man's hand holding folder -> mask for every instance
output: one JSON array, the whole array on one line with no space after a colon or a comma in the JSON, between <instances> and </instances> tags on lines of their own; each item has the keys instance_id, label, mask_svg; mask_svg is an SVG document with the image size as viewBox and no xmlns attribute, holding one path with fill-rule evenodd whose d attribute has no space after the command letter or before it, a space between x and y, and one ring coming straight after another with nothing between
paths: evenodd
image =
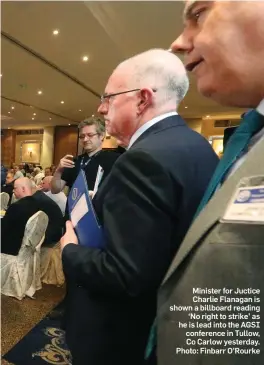
<instances>
[{"instance_id":1,"label":"man's hand holding folder","mask_svg":"<svg viewBox=\"0 0 264 365\"><path fill-rule=\"evenodd\" d=\"M64 235L60 241L61 249L62 251L64 247L70 243L77 244L78 244L78 239L76 235L72 224L71 221L67 221L66 224L66 231Z\"/></svg>"},{"instance_id":2,"label":"man's hand holding folder","mask_svg":"<svg viewBox=\"0 0 264 365\"><path fill-rule=\"evenodd\" d=\"M71 226L76 234L77 238L77 243L84 246L98 248L104 248L104 237L103 232L94 210L92 201L90 196L90 192L86 180L85 173L81 170L78 175L73 185L68 197L68 205L70 216L71 222ZM95 194L98 186L95 186L93 192ZM98 173L101 174L100 168Z\"/></svg>"}]
</instances>

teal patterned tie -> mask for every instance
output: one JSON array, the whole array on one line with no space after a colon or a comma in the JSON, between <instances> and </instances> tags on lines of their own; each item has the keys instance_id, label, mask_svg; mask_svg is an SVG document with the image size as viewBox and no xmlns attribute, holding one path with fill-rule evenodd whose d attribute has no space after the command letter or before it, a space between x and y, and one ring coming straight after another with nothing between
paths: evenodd
<instances>
[{"instance_id":1,"label":"teal patterned tie","mask_svg":"<svg viewBox=\"0 0 264 365\"><path fill-rule=\"evenodd\" d=\"M219 185L222 183L228 172L241 153L245 150L249 142L253 135L257 133L260 129L264 127L264 117L256 111L253 110L246 114L246 115L242 122L231 137L227 144L225 149L224 154L217 167L197 210L195 218L209 201Z\"/></svg>"},{"instance_id":2,"label":"teal patterned tie","mask_svg":"<svg viewBox=\"0 0 264 365\"><path fill-rule=\"evenodd\" d=\"M241 153L247 146L252 136L264 127L264 117L256 111L253 110L246 114L246 115L242 122L231 137L226 146L224 154L217 167L205 193L200 204L198 208L195 216L197 216L210 199L221 182L227 173ZM157 340L157 323L156 319L155 319L151 328L147 346L145 353L145 359L149 358L156 344Z\"/></svg>"}]
</instances>

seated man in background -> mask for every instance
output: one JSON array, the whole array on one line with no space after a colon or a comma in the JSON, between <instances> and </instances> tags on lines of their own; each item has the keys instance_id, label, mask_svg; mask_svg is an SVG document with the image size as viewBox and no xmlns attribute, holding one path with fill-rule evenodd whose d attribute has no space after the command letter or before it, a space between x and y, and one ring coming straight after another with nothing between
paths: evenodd
<instances>
[{"instance_id":1,"label":"seated man in background","mask_svg":"<svg viewBox=\"0 0 264 365\"><path fill-rule=\"evenodd\" d=\"M14 171L14 179L22 178L24 176L22 172L21 173L20 169L18 165L16 165L13 167Z\"/></svg>"},{"instance_id":2,"label":"seated man in background","mask_svg":"<svg viewBox=\"0 0 264 365\"><path fill-rule=\"evenodd\" d=\"M43 180L44 175L43 171L39 168L41 167L38 167L34 168L34 176L33 180L37 186L41 184L42 178Z\"/></svg>"},{"instance_id":3,"label":"seated man in background","mask_svg":"<svg viewBox=\"0 0 264 365\"><path fill-rule=\"evenodd\" d=\"M2 245L1 252L4 253L16 256L20 249L24 234L26 224L29 218L39 211L43 211L47 214L49 221L45 236L45 240L43 244L48 246L56 244L61 237L63 222L63 216L57 204L48 197L41 191L36 191L33 186L32 181L24 177L14 181L14 193L18 201L10 205L6 212L5 217L1 220L2 226Z\"/></svg>"},{"instance_id":4,"label":"seated man in background","mask_svg":"<svg viewBox=\"0 0 264 365\"><path fill-rule=\"evenodd\" d=\"M25 169L25 164L24 163L20 163L19 165L19 169L23 175L24 176L25 176L25 172L26 174Z\"/></svg>"},{"instance_id":5,"label":"seated man in background","mask_svg":"<svg viewBox=\"0 0 264 365\"><path fill-rule=\"evenodd\" d=\"M4 192L8 193L10 198L8 206L9 205L10 205L12 197L14 186L14 174L13 172L9 170L7 173L5 183L5 185L3 185L1 191Z\"/></svg>"},{"instance_id":6,"label":"seated man in background","mask_svg":"<svg viewBox=\"0 0 264 365\"><path fill-rule=\"evenodd\" d=\"M53 194L51 191L51 181L53 177L51 176L46 176L42 181L41 185L41 190L58 205L64 217L65 213L65 210L66 206L67 198L64 192L60 192L56 194Z\"/></svg>"},{"instance_id":7,"label":"seated man in background","mask_svg":"<svg viewBox=\"0 0 264 365\"><path fill-rule=\"evenodd\" d=\"M47 167L46 169L45 167L44 174L45 172L45 177L54 175L52 173L51 167Z\"/></svg>"}]
</instances>

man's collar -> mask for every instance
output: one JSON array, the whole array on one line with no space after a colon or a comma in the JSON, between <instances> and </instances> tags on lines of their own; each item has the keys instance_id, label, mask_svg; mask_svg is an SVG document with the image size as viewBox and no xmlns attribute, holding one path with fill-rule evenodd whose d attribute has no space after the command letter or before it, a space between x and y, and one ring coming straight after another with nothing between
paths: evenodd
<instances>
[{"instance_id":1,"label":"man's collar","mask_svg":"<svg viewBox=\"0 0 264 365\"><path fill-rule=\"evenodd\" d=\"M264 116L264 99L263 99L258 106L256 110L262 115Z\"/></svg>"},{"instance_id":2,"label":"man's collar","mask_svg":"<svg viewBox=\"0 0 264 365\"><path fill-rule=\"evenodd\" d=\"M155 124L162 120L166 118L174 115L178 115L178 113L176 112L170 112L158 116L152 119L141 126L134 134L131 138L130 141L129 146L126 148L129 149L135 142L144 132Z\"/></svg>"}]
</instances>

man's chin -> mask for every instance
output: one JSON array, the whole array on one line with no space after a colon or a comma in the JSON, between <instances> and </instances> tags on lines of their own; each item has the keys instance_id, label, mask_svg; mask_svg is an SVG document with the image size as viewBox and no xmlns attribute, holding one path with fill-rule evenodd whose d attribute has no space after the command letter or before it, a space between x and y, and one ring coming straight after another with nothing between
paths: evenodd
<instances>
[{"instance_id":1,"label":"man's chin","mask_svg":"<svg viewBox=\"0 0 264 365\"><path fill-rule=\"evenodd\" d=\"M92 152L93 148L92 150L92 147L88 146L90 147L84 147L84 151L88 153L91 152Z\"/></svg>"}]
</instances>

